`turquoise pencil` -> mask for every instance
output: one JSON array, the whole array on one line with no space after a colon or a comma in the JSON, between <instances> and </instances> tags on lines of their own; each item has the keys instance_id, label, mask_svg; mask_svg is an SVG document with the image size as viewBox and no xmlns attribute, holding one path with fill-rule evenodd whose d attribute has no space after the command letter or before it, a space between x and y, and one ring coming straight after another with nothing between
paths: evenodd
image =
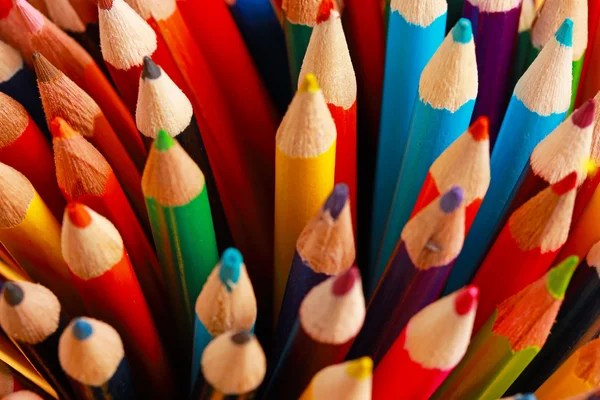
<instances>
[{"instance_id":1,"label":"turquoise pencil","mask_svg":"<svg viewBox=\"0 0 600 400\"><path fill-rule=\"evenodd\" d=\"M447 13L447 4L445 0L393 0L390 5L390 15L388 21L388 29L382 106L375 182L371 237L371 265L374 261L390 209L407 141L410 119L418 90L419 79L424 68L444 39Z\"/></svg>"},{"instance_id":2,"label":"turquoise pencil","mask_svg":"<svg viewBox=\"0 0 600 400\"><path fill-rule=\"evenodd\" d=\"M451 293L471 280L500 228L524 169L535 146L563 121L569 108L571 95L571 81L572 41L573 22L567 18L557 32L517 83L497 139L491 158L491 181L490 186L472 226L462 251L450 276L444 292Z\"/></svg>"},{"instance_id":3,"label":"turquoise pencil","mask_svg":"<svg viewBox=\"0 0 600 400\"><path fill-rule=\"evenodd\" d=\"M408 131L408 140L400 174L397 181L390 211L380 243L374 243L374 248L378 249L374 257L375 261L371 266L375 279L371 279L369 288L372 292L387 263L398 240L402 229L409 217L432 162L440 155L443 150L468 128L477 95L478 79L475 50L470 20L462 18L451 31L425 67L420 78L417 98L415 102Z\"/></svg>"}]
</instances>

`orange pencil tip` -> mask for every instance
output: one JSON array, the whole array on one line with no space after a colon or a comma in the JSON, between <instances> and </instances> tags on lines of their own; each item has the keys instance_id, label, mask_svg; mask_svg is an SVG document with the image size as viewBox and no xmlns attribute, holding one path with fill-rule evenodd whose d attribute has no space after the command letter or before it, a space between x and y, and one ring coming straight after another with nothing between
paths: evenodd
<instances>
[{"instance_id":1,"label":"orange pencil tip","mask_svg":"<svg viewBox=\"0 0 600 400\"><path fill-rule=\"evenodd\" d=\"M471 285L463 289L457 296L455 300L455 308L456 312L460 315L464 315L471 311L476 306L479 294L479 289L475 286Z\"/></svg>"},{"instance_id":2,"label":"orange pencil tip","mask_svg":"<svg viewBox=\"0 0 600 400\"><path fill-rule=\"evenodd\" d=\"M336 9L335 8L333 0L323 0L320 5L317 16L317 21L315 22L319 23L327 21L329 18L332 10Z\"/></svg>"},{"instance_id":3,"label":"orange pencil tip","mask_svg":"<svg viewBox=\"0 0 600 400\"><path fill-rule=\"evenodd\" d=\"M552 185L552 189L555 194L559 195L563 195L572 190L576 187L577 181L577 172L573 171L568 175L561 180Z\"/></svg>"},{"instance_id":4,"label":"orange pencil tip","mask_svg":"<svg viewBox=\"0 0 600 400\"><path fill-rule=\"evenodd\" d=\"M78 133L71 127L67 121L60 117L56 117L50 122L50 127L51 133L54 138L59 138L68 139L78 135Z\"/></svg>"},{"instance_id":5,"label":"orange pencil tip","mask_svg":"<svg viewBox=\"0 0 600 400\"><path fill-rule=\"evenodd\" d=\"M69 203L66 209L68 217L72 224L80 228L84 228L90 225L91 221L92 221L91 216L87 210L85 206L79 203Z\"/></svg>"},{"instance_id":6,"label":"orange pencil tip","mask_svg":"<svg viewBox=\"0 0 600 400\"><path fill-rule=\"evenodd\" d=\"M475 141L489 140L489 119L485 116L481 116L473 123L469 129L471 135Z\"/></svg>"}]
</instances>

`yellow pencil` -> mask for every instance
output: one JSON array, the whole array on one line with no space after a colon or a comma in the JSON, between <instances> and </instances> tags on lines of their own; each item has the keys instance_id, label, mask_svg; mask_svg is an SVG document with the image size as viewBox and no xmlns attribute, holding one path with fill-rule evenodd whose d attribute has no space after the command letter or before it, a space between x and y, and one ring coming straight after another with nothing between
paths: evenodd
<instances>
[{"instance_id":1,"label":"yellow pencil","mask_svg":"<svg viewBox=\"0 0 600 400\"><path fill-rule=\"evenodd\" d=\"M300 86L278 130L276 139L275 220L275 237L274 252L275 256L274 305L275 316L277 316L280 308L298 236L311 217L317 212L333 189L336 151L336 127L314 74L307 74Z\"/></svg>"}]
</instances>

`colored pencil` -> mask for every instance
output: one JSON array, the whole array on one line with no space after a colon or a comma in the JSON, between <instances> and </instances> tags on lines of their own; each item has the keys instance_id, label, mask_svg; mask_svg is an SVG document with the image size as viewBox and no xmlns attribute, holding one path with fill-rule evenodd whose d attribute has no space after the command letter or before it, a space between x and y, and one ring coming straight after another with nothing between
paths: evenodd
<instances>
[{"instance_id":1,"label":"colored pencil","mask_svg":"<svg viewBox=\"0 0 600 400\"><path fill-rule=\"evenodd\" d=\"M198 380L192 399L202 400L221 399L241 400L254 398L255 391L261 384L266 373L266 357L257 339L249 331L231 331L220 336L208 345L202 357L202 379Z\"/></svg>"},{"instance_id":2,"label":"colored pencil","mask_svg":"<svg viewBox=\"0 0 600 400\"><path fill-rule=\"evenodd\" d=\"M535 395L531 393L526 393L528 394L518 394L514 396L507 397L503 397L502 400L536 400L536 399Z\"/></svg>"},{"instance_id":3,"label":"colored pencil","mask_svg":"<svg viewBox=\"0 0 600 400\"><path fill-rule=\"evenodd\" d=\"M28 390L20 390L20 391L12 393L6 396L2 397L3 400L42 400L44 399L35 393Z\"/></svg>"},{"instance_id":4,"label":"colored pencil","mask_svg":"<svg viewBox=\"0 0 600 400\"><path fill-rule=\"evenodd\" d=\"M15 372L9 365L3 362L0 362L0 394L1 398L3 398L11 393L17 392L24 389L25 386L20 375Z\"/></svg>"},{"instance_id":5,"label":"colored pencil","mask_svg":"<svg viewBox=\"0 0 600 400\"><path fill-rule=\"evenodd\" d=\"M337 184L319 211L310 219L297 240L295 252L287 282L280 315L275 332L275 355L279 355L287 342L298 316L298 310L303 299L312 288L326 279L330 276L336 276L353 266L356 256L355 242L352 226L351 210L348 187L343 184Z\"/></svg>"},{"instance_id":6,"label":"colored pencil","mask_svg":"<svg viewBox=\"0 0 600 400\"><path fill-rule=\"evenodd\" d=\"M3 245L0 244L0 281L17 280L32 281L30 277L29 278L23 269L22 269L10 255Z\"/></svg>"},{"instance_id":7,"label":"colored pencil","mask_svg":"<svg viewBox=\"0 0 600 400\"><path fill-rule=\"evenodd\" d=\"M555 31L560 27L564 20L568 18L574 22L572 44L573 48L572 67L572 88L569 114L573 111L579 85L581 73L586 52L588 37L588 4L587 0L545 0L531 29L531 48L529 52L530 63L533 59L552 37Z\"/></svg>"},{"instance_id":8,"label":"colored pencil","mask_svg":"<svg viewBox=\"0 0 600 400\"><path fill-rule=\"evenodd\" d=\"M265 398L281 399L286 398L298 398L316 373L327 366L343 361L354 338L362 327L365 314L365 307L360 276L357 267L353 267L341 275L330 278L315 287L307 294L300 307L298 320L282 356L279 360L266 390Z\"/></svg>"},{"instance_id":9,"label":"colored pencil","mask_svg":"<svg viewBox=\"0 0 600 400\"><path fill-rule=\"evenodd\" d=\"M420 211L439 196L455 186L461 187L463 191L465 210L465 234L468 232L481 204L490 182L490 168L488 122L487 117L479 117L472 126L449 146L432 164L411 214L411 219Z\"/></svg>"},{"instance_id":10,"label":"colored pencil","mask_svg":"<svg viewBox=\"0 0 600 400\"><path fill-rule=\"evenodd\" d=\"M192 343L195 301L213 268L219 260L211 212L203 174L197 166L176 141L171 138L165 131L161 129L151 149L142 180L142 189L145 197L155 243L162 270L162 275L167 292L167 297L170 308L176 319L178 336L182 343L183 353L187 355L192 350Z\"/></svg>"},{"instance_id":11,"label":"colored pencil","mask_svg":"<svg viewBox=\"0 0 600 400\"><path fill-rule=\"evenodd\" d=\"M65 318L61 311L61 305L55 295L47 288L38 284L26 282L7 282L3 285L0 303L0 325L2 329L18 346L42 377L48 381L59 395L61 399L74 399L73 393L64 374L60 368L57 352L59 337L66 323Z\"/></svg>"},{"instance_id":12,"label":"colored pencil","mask_svg":"<svg viewBox=\"0 0 600 400\"><path fill-rule=\"evenodd\" d=\"M586 392L576 396L571 397L567 400L598 400L600 397L600 388L596 388L594 389Z\"/></svg>"},{"instance_id":13,"label":"colored pencil","mask_svg":"<svg viewBox=\"0 0 600 400\"><path fill-rule=\"evenodd\" d=\"M35 77L31 70L25 65L19 52L8 44L0 40L0 92L4 93L16 100L24 107L40 129L44 134L46 138L51 138L45 118L41 101L35 83Z\"/></svg>"},{"instance_id":14,"label":"colored pencil","mask_svg":"<svg viewBox=\"0 0 600 400\"><path fill-rule=\"evenodd\" d=\"M456 263L456 267L450 276L444 292L449 293L462 286L471 279L497 235L523 170L535 146L564 120L569 106L573 22L567 19L556 34L554 39L550 40L536 59L519 81L512 96L491 157L491 183L467 238L463 250Z\"/></svg>"},{"instance_id":15,"label":"colored pencil","mask_svg":"<svg viewBox=\"0 0 600 400\"><path fill-rule=\"evenodd\" d=\"M76 291L72 288L70 276L61 254L60 247L60 225L42 200L26 177L16 170L0 162L0 203L2 207L0 214L0 241L13 258L33 280L49 287L59 296L65 306L72 311L82 311Z\"/></svg>"},{"instance_id":16,"label":"colored pencil","mask_svg":"<svg viewBox=\"0 0 600 400\"><path fill-rule=\"evenodd\" d=\"M307 1L293 0L282 0L283 20L283 28L285 33L292 88L298 87L299 82L299 74L312 31L316 21L321 0L311 0Z\"/></svg>"},{"instance_id":17,"label":"colored pencil","mask_svg":"<svg viewBox=\"0 0 600 400\"><path fill-rule=\"evenodd\" d=\"M478 288L470 286L443 298L429 305L413 316L375 370L373 388L374 397L378 399L394 399L403 398L417 400L427 400L460 361L466 352L469 344L477 305ZM399 377L411 378L405 380Z\"/></svg>"},{"instance_id":18,"label":"colored pencil","mask_svg":"<svg viewBox=\"0 0 600 400\"><path fill-rule=\"evenodd\" d=\"M336 127L329 111L323 94L314 75L306 75L281 124L276 136L275 225L275 248L274 311L276 317L281 305L294 253L296 242L301 232L309 220L321 206L333 188L336 151Z\"/></svg>"},{"instance_id":19,"label":"colored pencil","mask_svg":"<svg viewBox=\"0 0 600 400\"><path fill-rule=\"evenodd\" d=\"M298 400L331 400L334 398L343 396L345 400L370 400L372 395L372 373L373 363L367 356L362 358L326 367L317 373L312 379L309 385Z\"/></svg>"},{"instance_id":20,"label":"colored pencil","mask_svg":"<svg viewBox=\"0 0 600 400\"><path fill-rule=\"evenodd\" d=\"M51 146L33 120L22 105L7 95L0 93L0 161L16 169L25 175L40 194L56 218L60 218L64 209L65 203L53 173L54 165Z\"/></svg>"},{"instance_id":21,"label":"colored pencil","mask_svg":"<svg viewBox=\"0 0 600 400\"><path fill-rule=\"evenodd\" d=\"M527 69L530 63L529 60L529 52L531 48L531 29L536 15L535 0L522 0L518 29L517 42L515 48L514 61L512 67L510 81L510 90L513 90L518 81Z\"/></svg>"},{"instance_id":22,"label":"colored pencil","mask_svg":"<svg viewBox=\"0 0 600 400\"><path fill-rule=\"evenodd\" d=\"M200 168L204 175L219 249L223 249L232 244L231 234L228 227L220 197L204 143L190 101L163 70L148 57L144 57L144 64L142 74L140 78L138 100L136 111L136 122L139 130L147 138L155 139L161 129L172 135Z\"/></svg>"},{"instance_id":23,"label":"colored pencil","mask_svg":"<svg viewBox=\"0 0 600 400\"><path fill-rule=\"evenodd\" d=\"M600 30L596 29L594 36L591 36L588 44L590 51L586 52L586 56L584 60L584 69L582 72L580 87L579 100L581 102L586 100L595 96L600 89L600 75L596 72L600 63L600 52L596 50L600 42ZM598 6L591 2L589 3L590 11L589 17L591 18L592 14L592 8ZM590 24L590 30L587 32L591 32L592 27ZM587 62L587 74L585 70Z\"/></svg>"},{"instance_id":24,"label":"colored pencil","mask_svg":"<svg viewBox=\"0 0 600 400\"><path fill-rule=\"evenodd\" d=\"M587 78L591 65L593 69L593 64L592 60L598 57L594 55L595 45L595 40L597 33L598 23L600 20L600 3L593 1L588 1L588 20L587 41L588 49L585 55L583 65L581 72L580 83L575 104L578 108L582 103L591 98L597 93L595 91L591 91L585 87L587 83Z\"/></svg>"},{"instance_id":25,"label":"colored pencil","mask_svg":"<svg viewBox=\"0 0 600 400\"><path fill-rule=\"evenodd\" d=\"M471 23L473 33L474 37L478 30L478 24L480 9L480 0L465 0L463 6L462 13L462 17L468 19Z\"/></svg>"},{"instance_id":26,"label":"colored pencil","mask_svg":"<svg viewBox=\"0 0 600 400\"><path fill-rule=\"evenodd\" d=\"M142 166L134 164L113 128L96 102L72 81L54 66L40 53L35 52L32 58L38 81L38 86L48 124L56 117L62 118L96 147L109 162L115 171L116 176L122 184L127 195L134 207L139 219L147 224L145 216L145 207L140 187Z\"/></svg>"},{"instance_id":27,"label":"colored pencil","mask_svg":"<svg viewBox=\"0 0 600 400\"><path fill-rule=\"evenodd\" d=\"M68 202L79 202L86 205L105 217L114 224L122 237L146 298L157 324L168 321L166 307L163 300L163 282L159 264L153 249L125 196L110 166L104 158L94 147L75 131L61 118L57 117L50 124L53 138L54 154L58 184Z\"/></svg>"},{"instance_id":28,"label":"colored pencil","mask_svg":"<svg viewBox=\"0 0 600 400\"><path fill-rule=\"evenodd\" d=\"M472 19L478 71L479 79L478 93L485 94L485 96L479 96L476 101L472 119L473 121L481 116L488 116L490 123L490 143L493 148L506 109L509 92L509 73L512 66L521 9L521 0L514 0L507 2L492 0L479 0L477 8ZM470 2L466 1L464 11ZM473 20L478 21L474 25Z\"/></svg>"},{"instance_id":29,"label":"colored pencil","mask_svg":"<svg viewBox=\"0 0 600 400\"><path fill-rule=\"evenodd\" d=\"M377 152L371 233L372 241L371 251L375 252L380 243L391 208L408 138L410 118L418 91L419 79L423 70L443 40L445 32L447 9L446 1L428 0L424 3L425 7L421 10L418 6L422 3L417 0L403 1L396 0L390 4L391 8L387 38L381 118Z\"/></svg>"},{"instance_id":30,"label":"colored pencil","mask_svg":"<svg viewBox=\"0 0 600 400\"><path fill-rule=\"evenodd\" d=\"M349 354L350 359L366 355L371 357L377 366L408 322L410 318L423 308L437 299L456 258L462 247L464 238L465 222L464 195L461 187L453 187L426 207L404 226L400 239L376 289L369 302L365 322L365 328L359 333Z\"/></svg>"},{"instance_id":31,"label":"colored pencil","mask_svg":"<svg viewBox=\"0 0 600 400\"><path fill-rule=\"evenodd\" d=\"M544 276L498 306L483 328L475 335L464 358L431 398L449 400L466 398L471 399L497 399L503 394L537 354L544 344L563 300L566 289L577 263L566 262L552 269Z\"/></svg>"},{"instance_id":32,"label":"colored pencil","mask_svg":"<svg viewBox=\"0 0 600 400\"><path fill-rule=\"evenodd\" d=\"M123 339L140 392L155 396L168 397L174 393L173 379L165 353L147 304L119 233L111 222L82 204L72 203L67 206L63 220L62 239L62 254L68 266L75 285L90 315L109 323L119 331Z\"/></svg>"},{"instance_id":33,"label":"colored pencil","mask_svg":"<svg viewBox=\"0 0 600 400\"><path fill-rule=\"evenodd\" d=\"M564 362L540 388L535 391L538 400L554 400L565 399L588 391L592 389L597 388L600 384L600 337L590 342L579 349Z\"/></svg>"},{"instance_id":34,"label":"colored pencil","mask_svg":"<svg viewBox=\"0 0 600 400\"><path fill-rule=\"evenodd\" d=\"M96 101L119 136L130 155L138 164L145 159L146 152L132 116L126 109L125 105L98 66L84 49L65 33L22 0L16 0L16 8L12 0L3 3L0 12L5 18L0 20L0 37L7 40L9 44L19 50L26 61L30 64L32 54L36 51L40 52L54 65L86 92Z\"/></svg>"},{"instance_id":35,"label":"colored pencil","mask_svg":"<svg viewBox=\"0 0 600 400\"><path fill-rule=\"evenodd\" d=\"M391 208L379 240L377 232L373 232L373 248L371 268L375 273L375 278L369 283L372 290L381 275L394 249L402 228L408 220L426 176L431 163L440 155L443 150L468 128L477 94L477 69L474 45L470 22L463 18L456 25L426 65L419 81L418 98L415 103L408 132L408 139L400 173L395 186Z\"/></svg>"},{"instance_id":36,"label":"colored pencil","mask_svg":"<svg viewBox=\"0 0 600 400\"><path fill-rule=\"evenodd\" d=\"M555 184L573 171L578 172L577 186L581 185L587 178L586 164L590 158L590 154L594 128L593 123L595 108L595 101L591 99L564 121L549 135L536 146L527 165L510 206L511 213L549 184Z\"/></svg>"},{"instance_id":37,"label":"colored pencil","mask_svg":"<svg viewBox=\"0 0 600 400\"><path fill-rule=\"evenodd\" d=\"M196 301L195 308L194 336L191 381L193 385L198 375L203 352L207 345L216 337L227 331L235 331L244 330L252 332L257 316L257 307L255 294L240 252L236 249L230 248L223 253L220 263L214 268Z\"/></svg>"},{"instance_id":38,"label":"colored pencil","mask_svg":"<svg viewBox=\"0 0 600 400\"><path fill-rule=\"evenodd\" d=\"M577 178L577 173L573 173L533 197L511 215L472 281L482 291L474 329L476 333L488 319L498 305L541 277L552 264L558 252L567 239L569 232ZM567 258L571 263L576 262L573 258Z\"/></svg>"},{"instance_id":39,"label":"colored pencil","mask_svg":"<svg viewBox=\"0 0 600 400\"><path fill-rule=\"evenodd\" d=\"M313 30L300 72L299 82L303 82L306 74L314 74L318 82L330 112L335 123L337 132L335 170L335 183L345 183L349 187L351 204L357 204L357 113L356 103L357 93L356 79L344 33L339 12L333 9L335 0L323 0L320 7L316 25ZM353 221L356 227L356 210L352 209Z\"/></svg>"},{"instance_id":40,"label":"colored pencil","mask_svg":"<svg viewBox=\"0 0 600 400\"><path fill-rule=\"evenodd\" d=\"M600 315L600 275L599 271L600 265L600 244L596 243L588 253L586 259L577 269L567 292L565 301L558 314L556 323L543 349L513 385L509 391L537 390L553 372L587 339L597 337L600 331L596 325Z\"/></svg>"},{"instance_id":41,"label":"colored pencil","mask_svg":"<svg viewBox=\"0 0 600 400\"><path fill-rule=\"evenodd\" d=\"M80 399L91 399L121 400L132 399L136 396L121 338L115 329L106 323L90 318L81 317L74 320L66 327L59 340L58 355L60 365L70 379L70 382Z\"/></svg>"}]
</instances>

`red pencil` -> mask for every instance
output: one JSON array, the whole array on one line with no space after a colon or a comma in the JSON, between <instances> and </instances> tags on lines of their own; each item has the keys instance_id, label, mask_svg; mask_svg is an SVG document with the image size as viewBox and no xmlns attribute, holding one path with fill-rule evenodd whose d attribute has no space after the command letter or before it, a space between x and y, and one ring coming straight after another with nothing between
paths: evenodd
<instances>
[{"instance_id":1,"label":"red pencil","mask_svg":"<svg viewBox=\"0 0 600 400\"><path fill-rule=\"evenodd\" d=\"M581 104L596 94L585 87L586 79L589 69L592 65L591 61L593 55L597 57L600 50L596 45L594 41L598 30L597 29L600 18L600 2L595 0L588 0L588 37L587 41L588 45L581 74L580 82L576 104L577 108Z\"/></svg>"},{"instance_id":2,"label":"red pencil","mask_svg":"<svg viewBox=\"0 0 600 400\"><path fill-rule=\"evenodd\" d=\"M357 115L356 101L357 93L356 79L342 25L339 12L334 9L334 0L323 0L320 6L316 24L313 30L300 73L298 82L303 82L305 75L311 73L315 75L337 128L335 183L345 183L350 188L351 204L356 204L357 186ZM358 207L353 207L353 222L356 227L356 211Z\"/></svg>"},{"instance_id":3,"label":"red pencil","mask_svg":"<svg viewBox=\"0 0 600 400\"><path fill-rule=\"evenodd\" d=\"M57 219L61 218L66 203L58 187L56 178L53 173L54 165L51 146L21 104L4 94L0 92L0 161L16 169L27 177Z\"/></svg>"},{"instance_id":4,"label":"red pencil","mask_svg":"<svg viewBox=\"0 0 600 400\"><path fill-rule=\"evenodd\" d=\"M547 188L528 201L510 216L502 231L483 262L472 282L476 286L481 290L479 305L474 328L475 333L483 325L499 304L539 278L546 272L568 237L576 191L577 173L573 172L562 180Z\"/></svg>"},{"instance_id":5,"label":"red pencil","mask_svg":"<svg viewBox=\"0 0 600 400\"><path fill-rule=\"evenodd\" d=\"M147 304L128 256L120 234L110 221L80 203L70 203L64 213L62 235L62 254L68 266L75 285L90 315L108 323L118 331L123 340L128 357L138 381L148 383L138 389L149 396L168 398L173 395L173 379L165 353Z\"/></svg>"},{"instance_id":6,"label":"red pencil","mask_svg":"<svg viewBox=\"0 0 600 400\"><path fill-rule=\"evenodd\" d=\"M427 400L464 356L470 341L477 306L478 290L475 286L470 286L451 294L431 304L412 317L404 329L375 370L373 380L373 397L378 400L395 399Z\"/></svg>"},{"instance_id":7,"label":"red pencil","mask_svg":"<svg viewBox=\"0 0 600 400\"><path fill-rule=\"evenodd\" d=\"M465 215L465 235L469 231L490 183L489 124L487 117L479 117L472 126L449 146L434 162L430 168L418 198L413 209L410 219L439 196L455 186L461 187L464 193Z\"/></svg>"}]
</instances>

